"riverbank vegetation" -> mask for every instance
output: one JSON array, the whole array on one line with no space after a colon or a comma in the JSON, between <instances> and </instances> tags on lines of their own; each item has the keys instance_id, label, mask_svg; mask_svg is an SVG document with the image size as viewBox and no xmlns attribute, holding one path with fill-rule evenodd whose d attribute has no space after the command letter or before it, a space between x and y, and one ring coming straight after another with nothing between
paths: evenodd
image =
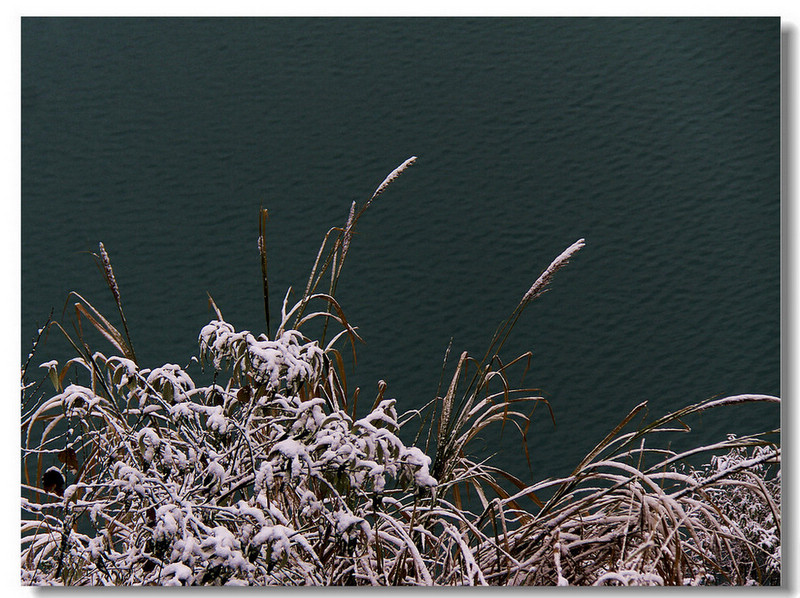
<instances>
[{"instance_id":1,"label":"riverbank vegetation","mask_svg":"<svg viewBox=\"0 0 800 598\"><path fill-rule=\"evenodd\" d=\"M713 414L732 405L779 402L779 398L755 394L705 400L651 419L645 403L636 404L581 462L561 477L528 484L470 453L471 441L487 427L515 429L526 453L529 418L552 415L548 402L534 391L515 384L531 355L501 359L503 345L527 306L550 287L554 275L585 247L581 238L551 261L496 332L482 356L461 355L445 360L454 371L421 410L406 410L380 380L374 393L348 388L343 351L355 351L359 336L334 295L359 219L383 191L416 160L411 158L395 169L360 208L354 201L344 225L328 230L299 300L286 293L273 331L269 301L266 210L260 212L258 244L264 285L265 330L261 333L235 329L209 297L215 318L200 330L197 356L151 368L136 359L111 261L102 243L96 256L119 312L116 325L74 292L74 331L58 321L47 325L67 337L75 355L63 364L52 360L33 368L38 349L22 368L22 505L21 572L23 585L772 585L780 584L780 429L671 451L670 439L692 433L683 420L697 413ZM90 349L85 331L99 330L110 350Z\"/></svg>"}]
</instances>

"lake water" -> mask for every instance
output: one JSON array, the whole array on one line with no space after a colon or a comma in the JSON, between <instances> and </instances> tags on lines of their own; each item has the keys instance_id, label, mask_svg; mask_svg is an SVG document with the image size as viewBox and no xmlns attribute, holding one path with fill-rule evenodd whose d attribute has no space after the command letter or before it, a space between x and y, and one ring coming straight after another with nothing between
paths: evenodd
<instances>
[{"instance_id":1,"label":"lake water","mask_svg":"<svg viewBox=\"0 0 800 598\"><path fill-rule=\"evenodd\" d=\"M269 208L268 238L271 302L277 308L287 286L302 287L326 229L344 223L352 200L364 201L392 169L413 154L420 159L362 217L339 287L339 301L365 341L349 386L360 385L365 405L382 378L401 409L420 407L435 396L444 351L453 337L453 358L466 349L480 357L492 333L550 261L577 238L586 237L586 247L554 279L551 290L528 307L503 352L506 361L530 349L534 356L524 384L540 388L553 407L556 429L543 409L536 412L528 441L535 478L564 474L636 404L649 399L651 416L718 394L780 393L780 20L769 19L23 19L22 29L22 356L52 307L59 318L70 290L76 290L111 316L114 306L89 253L102 241L112 257L137 353L145 366L189 362L200 328L211 319L207 291L237 329L263 330L263 303L256 243L258 206ZM691 421L702 440L779 425L777 408L743 408ZM530 480L517 436L510 430L477 440L477 452L499 452L497 463ZM66 356L64 343L53 334L37 361Z\"/></svg>"}]
</instances>

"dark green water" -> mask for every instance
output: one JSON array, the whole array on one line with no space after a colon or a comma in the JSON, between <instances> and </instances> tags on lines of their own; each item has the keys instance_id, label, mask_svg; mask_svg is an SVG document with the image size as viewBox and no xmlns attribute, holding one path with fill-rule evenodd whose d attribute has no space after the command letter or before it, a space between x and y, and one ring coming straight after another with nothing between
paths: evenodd
<instances>
[{"instance_id":1,"label":"dark green water","mask_svg":"<svg viewBox=\"0 0 800 598\"><path fill-rule=\"evenodd\" d=\"M258 207L268 206L271 300L277 307L288 285L302 286L326 229L344 222L352 199L363 201L393 168L413 154L420 158L363 217L339 289L339 301L366 341L351 379L369 398L382 378L402 408L420 407L435 395L442 357L452 335L454 356L466 349L480 356L495 328L554 257L581 236L588 244L522 318L504 353L507 360L529 349L535 354L525 384L539 387L552 404L558 428L539 410L528 437L536 477L563 474L638 402L649 399L652 415L718 394L780 393L780 23L778 19L297 19L23 19L22 29L22 356L52 307L59 316L69 290L77 290L110 315L114 307L89 254L103 241L114 263L138 355L146 366L189 361L200 329L210 319L206 291L236 328L263 329L263 305L256 240ZM705 439L778 425L778 410L747 408L709 415L692 423ZM499 463L527 478L527 467L512 429L501 438L486 437L475 448L500 452ZM64 344L52 335L37 362L63 356Z\"/></svg>"}]
</instances>

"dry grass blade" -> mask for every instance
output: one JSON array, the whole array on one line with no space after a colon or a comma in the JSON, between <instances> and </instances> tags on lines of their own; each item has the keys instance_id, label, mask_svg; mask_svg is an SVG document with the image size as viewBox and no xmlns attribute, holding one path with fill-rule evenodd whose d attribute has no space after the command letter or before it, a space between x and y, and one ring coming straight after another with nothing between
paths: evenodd
<instances>
[{"instance_id":1,"label":"dry grass blade","mask_svg":"<svg viewBox=\"0 0 800 598\"><path fill-rule=\"evenodd\" d=\"M268 210L262 207L259 212L259 231L258 244L260 259L260 264L262 276L262 280L267 337L269 338L271 328L270 323L269 290L267 266L267 256L265 232L266 232L266 222L269 215Z\"/></svg>"},{"instance_id":2,"label":"dry grass blade","mask_svg":"<svg viewBox=\"0 0 800 598\"><path fill-rule=\"evenodd\" d=\"M647 407L647 401L643 401L634 407L612 431L608 433L600 443L592 449L573 472L573 475L579 471L587 464L600 454L605 448L609 446L614 438L618 435L621 430L625 428L634 417Z\"/></svg>"},{"instance_id":3,"label":"dry grass blade","mask_svg":"<svg viewBox=\"0 0 800 598\"><path fill-rule=\"evenodd\" d=\"M136 361L132 346L130 346L129 341L90 303L78 293L73 291L69 296L74 296L80 301L74 304L76 312L79 338L82 338L82 328L80 324L80 316L83 315L99 333L127 358Z\"/></svg>"}]
</instances>

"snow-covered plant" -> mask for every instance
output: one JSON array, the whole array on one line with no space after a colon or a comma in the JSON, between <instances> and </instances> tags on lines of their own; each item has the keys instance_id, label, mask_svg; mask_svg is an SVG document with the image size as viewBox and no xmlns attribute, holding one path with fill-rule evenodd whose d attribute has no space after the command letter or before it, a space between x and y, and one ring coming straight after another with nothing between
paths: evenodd
<instances>
[{"instance_id":1,"label":"snow-covered plant","mask_svg":"<svg viewBox=\"0 0 800 598\"><path fill-rule=\"evenodd\" d=\"M407 446L396 436L399 426L394 399L380 399L364 418L355 419L330 401L337 384L329 362L316 342L306 342L297 330L282 331L274 341L235 331L229 323L215 319L200 332L201 355L216 367L229 362L225 384L197 385L183 368L171 363L149 371L125 359L93 353L91 363L77 361L94 382L88 386L71 384L36 408L25 421L68 429L38 449L27 449L28 456L55 454L65 462L64 480L55 487L39 489L26 484L24 490L37 496L23 499L23 510L32 516L23 526L23 581L30 583L145 584L236 583L254 585L277 583L339 584L357 573L344 567L338 572L340 553L355 554L366 544L394 539L391 528L380 530L382 512L411 516L418 495L431 492L438 485L429 472L430 459L417 448ZM387 560L397 548L390 543L384 550Z\"/></svg>"},{"instance_id":2,"label":"snow-covered plant","mask_svg":"<svg viewBox=\"0 0 800 598\"><path fill-rule=\"evenodd\" d=\"M652 438L688 430L680 418L730 404L780 401L772 396L744 395L694 404L629 431L632 420L646 408L640 404L567 476L530 485L470 454L470 441L491 424L516 426L527 453L526 431L533 413L521 412L523 406L551 405L531 389L515 387L511 370L530 359L530 352L508 361L498 355L525 306L544 292L555 274L585 245L580 238L546 268L492 338L481 360L462 352L449 385L423 409L401 412L381 380L371 407L357 411L358 388L349 393L339 343L359 339L334 296L357 221L377 196L416 160L413 156L389 174L360 209L352 203L345 225L328 230L299 301L290 306L287 292L274 333L270 320L264 209L260 210L259 247L264 288L265 333L237 330L211 301L216 317L200 330L198 356L149 369L137 361L122 308L120 291L104 245L96 257L118 308L123 332L75 292L76 335L55 321L76 352L69 361L41 363L42 381L29 381L28 369L39 340L23 368L21 582L34 585L627 585L776 584L780 578L780 447L764 435L737 438L679 453L652 445ZM111 356L89 348L82 322L99 332L114 350ZM683 463L705 452L708 465L694 469ZM308 322L322 320L322 334L307 336ZM414 443L403 440L410 425L419 425ZM48 378L55 391L43 391Z\"/></svg>"},{"instance_id":3,"label":"snow-covered plant","mask_svg":"<svg viewBox=\"0 0 800 598\"><path fill-rule=\"evenodd\" d=\"M780 451L777 447L766 445L745 446L738 442L732 434L729 438L733 446L728 453L713 456L709 463L701 468L689 468L697 484L692 494L694 500L711 506L713 515L720 527L720 533L699 538L698 550L718 554L729 582L747 585L779 585L781 566L781 494Z\"/></svg>"},{"instance_id":4,"label":"snow-covered plant","mask_svg":"<svg viewBox=\"0 0 800 598\"><path fill-rule=\"evenodd\" d=\"M641 404L567 477L539 482L493 505L493 513L502 514L505 526L515 525L515 531L509 535L509 551L516 559L498 558L487 550L480 567L498 570L494 583L533 585L686 585L748 584L773 585L780 583L780 500L779 483L765 465L779 466L781 449L761 435L737 438L677 453L661 447L648 448L645 441L653 433L665 434L686 432L679 418L727 405L754 402L778 402L778 398L759 395L741 395L697 403L626 434L617 433L646 405ZM528 492L552 495L541 509L530 511L513 504ZM704 453L710 455L710 464L697 470L685 465L686 461ZM748 505L749 512L739 510L741 505Z\"/></svg>"}]
</instances>

